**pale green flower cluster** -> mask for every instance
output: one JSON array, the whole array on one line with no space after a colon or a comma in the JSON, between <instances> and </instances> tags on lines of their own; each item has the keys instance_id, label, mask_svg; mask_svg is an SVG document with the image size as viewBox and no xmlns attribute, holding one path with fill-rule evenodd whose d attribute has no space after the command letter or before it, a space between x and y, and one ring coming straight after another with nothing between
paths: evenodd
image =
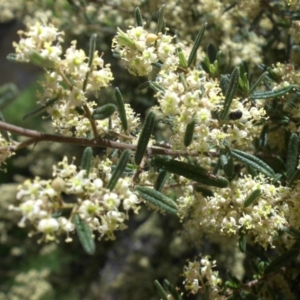
<instances>
[{"instance_id":1,"label":"pale green flower cluster","mask_svg":"<svg viewBox=\"0 0 300 300\"><path fill-rule=\"evenodd\" d=\"M120 55L121 59L123 59L126 67L130 73L139 76L145 76L150 75L153 68L153 63L160 61L161 63L161 68L167 70L175 70L178 66L179 60L176 54L176 47L171 43L173 39L170 35L160 33L157 35L148 33L143 27L140 26L136 27L132 27L124 33L119 27L117 36L113 40L112 47L113 51Z\"/></svg>"},{"instance_id":2,"label":"pale green flower cluster","mask_svg":"<svg viewBox=\"0 0 300 300\"><path fill-rule=\"evenodd\" d=\"M119 29L118 34L114 39L112 49L120 55L129 71L134 74L140 76L150 76L155 62L161 62L161 68L155 80L162 91L156 93L160 107L156 109L164 114L164 119L168 122L172 124L172 135L170 139L173 149L184 149L183 138L187 125L193 121L196 123L195 130L195 142L190 145L189 149L202 152L206 152L214 148L222 148L225 143L238 145L247 148L251 147L253 138L261 132L261 126L257 125L264 118L265 112L263 105L258 102L254 104L244 99L242 103L239 99L235 99L231 105L232 111L238 110L242 113L242 117L238 120L230 121L230 126L219 121L213 116L220 112L224 102L224 98L218 81L207 77L206 72L191 68L188 69L184 72L180 72L178 56L175 50L175 46L170 43L175 38L170 36L161 34L157 36L148 32L141 27L133 27L125 33ZM187 58L187 48L184 53Z\"/></svg>"},{"instance_id":3,"label":"pale green flower cluster","mask_svg":"<svg viewBox=\"0 0 300 300\"><path fill-rule=\"evenodd\" d=\"M242 232L252 237L254 242L260 244L265 248L273 244L278 231L282 230L289 223L287 218L290 213L290 206L282 201L288 196L290 191L288 187L276 186L270 183L262 176L254 178L250 176L245 176L231 182L228 188L220 189L215 189L214 196L209 197L205 197L191 189L189 195L186 194L178 199L180 210L186 223L187 230L193 231L197 228L204 233L218 233L222 235L234 236ZM250 206L244 204L247 198L256 190L260 190L261 194Z\"/></svg>"},{"instance_id":4,"label":"pale green flower cluster","mask_svg":"<svg viewBox=\"0 0 300 300\"><path fill-rule=\"evenodd\" d=\"M139 200L135 194L130 190L130 178L120 178L114 190L110 192L105 186L111 175L111 168L112 162L108 159L105 161L99 162L96 158L94 161L94 167L87 177L85 170L77 170L77 168L73 163L69 163L66 157L54 167L53 180L43 180L37 177L33 181L28 179L19 188L17 198L22 203L17 207L9 207L12 209L20 211L23 216L19 224L24 227L27 220L35 226L36 231L43 233L42 241L47 241L56 240L58 235L67 234L67 242L72 241L70 235L75 229L73 217L76 213L84 220L92 232L98 232L99 238L114 239L114 231L126 228L125 221L128 217L128 212L132 210L137 213L139 206ZM70 216L60 216L60 212L64 210L71 211ZM103 180L98 176L100 171L104 175ZM68 195L72 201L68 200Z\"/></svg>"},{"instance_id":5,"label":"pale green flower cluster","mask_svg":"<svg viewBox=\"0 0 300 300\"><path fill-rule=\"evenodd\" d=\"M172 135L170 139L174 149L184 149L183 140L187 125L193 121L196 121L194 142L189 147L189 149L207 153L209 150L221 148L227 143L229 145L233 144L246 148L251 147L253 138L259 134L261 130L261 126L254 126L264 118L265 112L264 108L257 102L255 106L246 99L242 102L234 98L231 107L231 111L241 111L242 117L237 120L231 120L226 124L217 120L215 117L222 108L224 101L224 96L217 80L212 79L208 79L204 71L188 69L186 73L182 74L174 72L161 72L156 81L162 87L164 91L156 94L165 119L172 120Z\"/></svg>"},{"instance_id":6,"label":"pale green flower cluster","mask_svg":"<svg viewBox=\"0 0 300 300\"><path fill-rule=\"evenodd\" d=\"M72 42L70 47L66 50L63 59L61 45L63 33L58 32L58 29L52 25L43 25L39 22L34 25L28 25L28 32L19 31L21 38L19 42L13 44L16 50L16 61L31 61L36 62L37 58L40 65L48 69L45 76L41 84L43 88L43 92L38 95L40 99L39 104L47 106L47 111L52 118L52 122L56 130L65 135L74 135L82 137L86 137L91 130L91 125L85 115L76 109L85 106L91 115L93 110L97 104L93 101L89 101L87 94L93 92L98 92L101 88L109 86L113 78L109 63L106 66L101 56L95 51L93 57L93 61L89 65L89 59L83 50L76 48L76 41ZM108 124L101 121L95 121L99 135L108 130ZM127 110L132 121L133 117L133 113L128 106ZM49 101L53 101L53 105L48 106ZM119 128L117 121L115 127ZM87 85L83 84L87 79Z\"/></svg>"},{"instance_id":7,"label":"pale green flower cluster","mask_svg":"<svg viewBox=\"0 0 300 300\"><path fill-rule=\"evenodd\" d=\"M9 142L4 138L2 134L0 134L0 165L4 163L5 163L6 160L14 154L12 150L10 150L10 142ZM8 132L8 137L10 137L10 135Z\"/></svg>"},{"instance_id":8,"label":"pale green flower cluster","mask_svg":"<svg viewBox=\"0 0 300 300\"><path fill-rule=\"evenodd\" d=\"M205 256L198 260L191 262L190 260L184 268L183 275L185 278L183 282L185 288L189 293L196 294L200 293L204 294L207 288L209 291L209 299L213 300L218 299L223 299L219 294L220 289L220 285L222 281L219 277L218 272L213 270L216 266L216 261L211 261L209 256Z\"/></svg>"}]
</instances>

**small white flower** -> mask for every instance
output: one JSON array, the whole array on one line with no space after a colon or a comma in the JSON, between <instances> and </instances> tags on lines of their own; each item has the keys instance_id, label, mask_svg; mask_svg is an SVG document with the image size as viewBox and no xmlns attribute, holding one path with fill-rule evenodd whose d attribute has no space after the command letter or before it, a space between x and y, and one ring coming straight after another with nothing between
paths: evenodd
<instances>
[{"instance_id":1,"label":"small white flower","mask_svg":"<svg viewBox=\"0 0 300 300\"><path fill-rule=\"evenodd\" d=\"M54 218L46 218L48 219L44 219L40 220L37 227L38 231L46 233L52 233L58 230L59 228L59 222Z\"/></svg>"}]
</instances>

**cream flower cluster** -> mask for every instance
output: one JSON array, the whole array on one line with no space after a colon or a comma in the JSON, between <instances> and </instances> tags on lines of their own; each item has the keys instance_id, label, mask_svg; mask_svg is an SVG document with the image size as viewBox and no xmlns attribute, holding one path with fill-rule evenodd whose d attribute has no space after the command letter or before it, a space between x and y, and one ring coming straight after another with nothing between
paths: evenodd
<instances>
[{"instance_id":1,"label":"cream flower cluster","mask_svg":"<svg viewBox=\"0 0 300 300\"><path fill-rule=\"evenodd\" d=\"M216 266L216 261L210 261L210 256L206 256L197 261L192 261L194 262L189 261L187 265L184 267L183 274L185 278L183 282L186 290L190 293L195 294L200 293L204 294L207 288L209 290L210 299L223 299L219 295L220 286L222 282L218 275L218 272L213 270Z\"/></svg>"},{"instance_id":2,"label":"cream flower cluster","mask_svg":"<svg viewBox=\"0 0 300 300\"><path fill-rule=\"evenodd\" d=\"M217 120L216 116L222 109L224 101L224 96L217 80L208 79L204 71L194 70L187 70L186 74L180 74L173 72L161 72L156 81L161 86L164 91L156 94L162 111L165 116L165 119L171 121L172 129L171 143L174 149L184 149L183 140L187 125L195 120L194 139L188 149L204 152L217 148L222 148L225 143L229 145L234 144L237 146L248 148L252 146L253 139L261 133L261 126L253 126L264 118L265 114L264 108L257 102L255 106L249 102L242 104L237 98L233 99L231 107L231 112L240 111L242 116L239 120L228 120L229 125Z\"/></svg>"},{"instance_id":3,"label":"cream flower cluster","mask_svg":"<svg viewBox=\"0 0 300 300\"><path fill-rule=\"evenodd\" d=\"M5 162L7 158L8 158L14 154L9 148L9 144L11 144L2 136L4 135L0 134L0 166ZM9 132L8 134L7 132L8 136L10 136Z\"/></svg>"},{"instance_id":4,"label":"cream flower cluster","mask_svg":"<svg viewBox=\"0 0 300 300\"><path fill-rule=\"evenodd\" d=\"M52 25L45 26L40 23L36 23L35 25L29 27L27 31L20 30L18 33L21 39L20 39L19 43L13 42L13 47L15 48L16 56L16 61L26 62L30 62L30 56L35 52L39 53L43 59L49 59L50 61L57 62L61 60L60 56L62 53L62 46L58 43L63 41L62 37L63 33L58 31L59 30Z\"/></svg>"},{"instance_id":5,"label":"cream flower cluster","mask_svg":"<svg viewBox=\"0 0 300 300\"><path fill-rule=\"evenodd\" d=\"M231 182L228 188L216 190L213 197L203 197L201 194L190 191L190 195L185 195L178 198L180 210L186 219L186 228L192 232L197 228L205 232L224 235L238 235L240 229L255 241L265 248L272 246L275 238L278 231L282 230L288 223L286 216L289 216L289 208L288 204L281 201L289 194L289 188L280 186L276 186L270 183L261 175L253 179L250 175ZM244 206L246 199L257 189L261 190L261 195L249 206Z\"/></svg>"},{"instance_id":6,"label":"cream flower cluster","mask_svg":"<svg viewBox=\"0 0 300 300\"><path fill-rule=\"evenodd\" d=\"M182 73L178 68L178 60L174 47L171 43L173 37L161 34L155 36L146 32L143 27L133 27L125 33L119 29L118 34L114 39L113 46L113 50L117 52L125 62L130 72L136 75L150 75L153 68L152 64L159 60L162 64L161 69L155 78L155 82L159 87L161 91L156 93L160 107L156 109L164 114L164 118L167 123L171 124L172 130L172 135L170 138L173 149L184 149L183 139L187 125L195 120L195 141L188 149L204 152L208 151L213 147L220 148L226 143L247 148L252 147L253 139L261 133L261 126L253 126L259 123L264 117L265 110L258 100L255 104L243 99L244 104L238 99L234 99L231 106L232 111L240 110L242 117L238 120L230 121L230 127L222 122L218 122L216 115L223 109L224 98L218 80L209 79L204 71L191 68ZM188 50L184 49L184 56L188 57ZM152 51L151 55L147 52ZM167 64L172 61L171 65Z\"/></svg>"},{"instance_id":7,"label":"cream flower cluster","mask_svg":"<svg viewBox=\"0 0 300 300\"><path fill-rule=\"evenodd\" d=\"M289 226L290 226L296 229L300 230L300 220L299 216L300 210L300 205L299 201L300 193L300 182L298 179L295 185L286 199L288 204L290 208L289 212L287 216ZM298 165L298 170L300 169Z\"/></svg>"},{"instance_id":8,"label":"cream flower cluster","mask_svg":"<svg viewBox=\"0 0 300 300\"><path fill-rule=\"evenodd\" d=\"M16 50L16 60L21 61L33 61L32 54L41 59L41 66L45 60L46 73L45 77L41 84L43 88L43 92L38 95L40 99L39 104L47 106L47 111L52 118L52 122L57 131L66 135L74 135L84 137L91 131L91 126L89 121L83 113L77 110L85 105L91 113L97 104L92 101L88 101L87 93L97 93L101 88L109 86L113 78L109 65L104 65L104 61L97 51L94 52L92 63L89 62L89 58L83 50L76 47L76 41L72 42L70 47L65 52L64 57L62 57L62 49L59 42L62 42L62 34L52 25L44 25L37 23L34 25L29 25L28 32L20 32L21 38L19 43L13 43ZM108 129L102 129L105 125L96 121L96 126L99 130L100 134ZM86 86L83 85L87 79ZM51 100L52 105L48 105Z\"/></svg>"},{"instance_id":9,"label":"cream flower cluster","mask_svg":"<svg viewBox=\"0 0 300 300\"><path fill-rule=\"evenodd\" d=\"M159 62L161 63L161 69L174 70L178 67L179 60L176 54L176 47L171 43L174 38L169 35L160 33L157 35L148 32L141 26L136 27L132 27L124 33L119 27L118 32L113 40L112 47L113 51L119 55L124 60L126 67L130 73L139 76L149 76L153 68L153 64Z\"/></svg>"},{"instance_id":10,"label":"cream flower cluster","mask_svg":"<svg viewBox=\"0 0 300 300\"><path fill-rule=\"evenodd\" d=\"M43 233L42 240L49 241L56 239L57 236L63 233L67 235L66 241L71 241L70 234L76 229L73 221L73 217L76 213L86 222L92 232L98 232L100 238L114 239L114 231L126 228L124 223L128 216L129 210L133 210L136 214L139 208L139 200L137 196L131 192L129 178L120 178L114 190L111 191L105 188L106 181L110 178L112 162L107 159L100 164L97 160L94 160L94 168L87 177L85 170L77 170L77 167L72 163L68 163L66 156L54 169L53 175L56 177L52 180L44 180L37 178L33 180L26 180L19 188L17 198L22 203L17 207L10 208L21 212L23 216L19 224L21 226L25 225L26 220L35 226L36 231ZM104 181L98 177L99 172L104 173ZM68 217L63 211L71 211ZM70 199L66 195L73 195Z\"/></svg>"}]
</instances>

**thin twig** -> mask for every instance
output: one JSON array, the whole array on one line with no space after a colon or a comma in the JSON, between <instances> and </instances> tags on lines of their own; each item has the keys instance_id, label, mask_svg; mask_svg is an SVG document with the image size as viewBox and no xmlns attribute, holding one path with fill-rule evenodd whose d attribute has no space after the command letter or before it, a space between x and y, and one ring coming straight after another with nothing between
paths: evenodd
<instances>
[{"instance_id":1,"label":"thin twig","mask_svg":"<svg viewBox=\"0 0 300 300\"><path fill-rule=\"evenodd\" d=\"M85 115L89 121L91 125L95 139L96 138L98 137L98 134L95 121L92 118L92 116L89 108L86 104L84 105L83 106L85 113Z\"/></svg>"},{"instance_id":2,"label":"thin twig","mask_svg":"<svg viewBox=\"0 0 300 300\"><path fill-rule=\"evenodd\" d=\"M91 139L75 137L61 136L60 135L43 133L38 131L32 130L17 126L4 122L0 121L0 129L13 133L24 136L29 137L30 139L15 146L9 147L15 151L41 141L49 141L67 144L79 145L86 146L108 148L124 150L127 149L134 151L136 150L136 145L118 142L105 139L99 137L95 139ZM199 152L195 151L190 152L186 151L178 151L169 149L152 147L147 147L147 156L158 155L183 156L198 156L201 154ZM213 152L211 153L203 153L204 155L214 157L218 157L220 154Z\"/></svg>"}]
</instances>

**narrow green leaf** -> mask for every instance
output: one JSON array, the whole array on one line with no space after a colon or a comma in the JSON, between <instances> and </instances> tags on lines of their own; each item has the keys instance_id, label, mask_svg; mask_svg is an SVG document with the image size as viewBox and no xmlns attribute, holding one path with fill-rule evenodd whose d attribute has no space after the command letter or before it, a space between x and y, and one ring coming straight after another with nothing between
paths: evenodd
<instances>
[{"instance_id":1,"label":"narrow green leaf","mask_svg":"<svg viewBox=\"0 0 300 300\"><path fill-rule=\"evenodd\" d=\"M243 232L240 230L239 235L238 243L240 251L243 253L247 252L246 251L247 243L247 235Z\"/></svg>"},{"instance_id":2,"label":"narrow green leaf","mask_svg":"<svg viewBox=\"0 0 300 300\"><path fill-rule=\"evenodd\" d=\"M12 62L17 62L18 63L23 61L19 61L15 58L18 56L14 53L9 53L6 58L8 60Z\"/></svg>"},{"instance_id":3,"label":"narrow green leaf","mask_svg":"<svg viewBox=\"0 0 300 300\"><path fill-rule=\"evenodd\" d=\"M277 271L283 267L287 266L288 265L293 261L296 259L299 254L299 249L295 248L291 248L271 262L269 266L265 268L264 274L266 275Z\"/></svg>"},{"instance_id":4,"label":"narrow green leaf","mask_svg":"<svg viewBox=\"0 0 300 300\"><path fill-rule=\"evenodd\" d=\"M221 154L220 157L220 162L222 167L224 167L228 162L228 160L225 154Z\"/></svg>"},{"instance_id":5,"label":"narrow green leaf","mask_svg":"<svg viewBox=\"0 0 300 300\"><path fill-rule=\"evenodd\" d=\"M214 193L210 190L199 185L200 186L196 185L198 186L194 186L195 191L202 194L203 197L214 197Z\"/></svg>"},{"instance_id":6,"label":"narrow green leaf","mask_svg":"<svg viewBox=\"0 0 300 300\"><path fill-rule=\"evenodd\" d=\"M84 220L80 218L81 217L77 214L76 213L73 217L77 233L80 241L84 249L87 254L92 255L94 254L96 249L95 244L95 242L93 238L92 233L90 229Z\"/></svg>"},{"instance_id":7,"label":"narrow green leaf","mask_svg":"<svg viewBox=\"0 0 300 300\"><path fill-rule=\"evenodd\" d=\"M192 49L188 59L188 67L190 67L193 62L194 61L201 42L207 25L207 23L204 23L201 27L198 33L196 38Z\"/></svg>"},{"instance_id":8,"label":"narrow green leaf","mask_svg":"<svg viewBox=\"0 0 300 300\"><path fill-rule=\"evenodd\" d=\"M262 193L260 189L257 189L253 191L247 198L244 202L244 207L248 207L252 204L259 198Z\"/></svg>"},{"instance_id":9,"label":"narrow green leaf","mask_svg":"<svg viewBox=\"0 0 300 300\"><path fill-rule=\"evenodd\" d=\"M241 283L240 280L229 271L227 273L228 278L233 282L238 285Z\"/></svg>"},{"instance_id":10,"label":"narrow green leaf","mask_svg":"<svg viewBox=\"0 0 300 300\"><path fill-rule=\"evenodd\" d=\"M181 295L177 292L176 288L173 287L168 280L165 279L164 282L165 287L166 287L169 292L174 298L174 300L182 300L182 299Z\"/></svg>"},{"instance_id":11,"label":"narrow green leaf","mask_svg":"<svg viewBox=\"0 0 300 300\"><path fill-rule=\"evenodd\" d=\"M230 74L226 74L226 75L221 74L220 77L220 86L223 94L225 95L228 89L229 84L230 80Z\"/></svg>"},{"instance_id":12,"label":"narrow green leaf","mask_svg":"<svg viewBox=\"0 0 300 300\"><path fill-rule=\"evenodd\" d=\"M168 300L168 296L163 288L157 280L156 281L155 279L154 284L160 296L161 298L162 296L162 300Z\"/></svg>"},{"instance_id":13,"label":"narrow green leaf","mask_svg":"<svg viewBox=\"0 0 300 300\"><path fill-rule=\"evenodd\" d=\"M121 57L120 53L116 52L112 52L112 56L116 58L121 58Z\"/></svg>"},{"instance_id":14,"label":"narrow green leaf","mask_svg":"<svg viewBox=\"0 0 300 300\"><path fill-rule=\"evenodd\" d=\"M85 91L87 86L88 80L89 75L91 71L91 67L93 62L95 50L96 48L96 44L97 34L95 33L93 33L90 38L89 51L88 67L90 68L88 72L86 73L83 85L83 91Z\"/></svg>"},{"instance_id":15,"label":"narrow green leaf","mask_svg":"<svg viewBox=\"0 0 300 300\"><path fill-rule=\"evenodd\" d=\"M217 57L217 51L214 45L210 43L207 48L207 52L208 56L209 59L211 64L212 64L216 61Z\"/></svg>"},{"instance_id":16,"label":"narrow green leaf","mask_svg":"<svg viewBox=\"0 0 300 300\"><path fill-rule=\"evenodd\" d=\"M300 86L298 85L290 85L273 91L257 91L250 95L249 99L253 100L260 99L267 99L274 98L285 95L286 94L291 91L295 90L299 90Z\"/></svg>"},{"instance_id":17,"label":"narrow green leaf","mask_svg":"<svg viewBox=\"0 0 300 300\"><path fill-rule=\"evenodd\" d=\"M143 83L138 86L138 90L143 90L149 87L150 87L150 81L147 81Z\"/></svg>"},{"instance_id":18,"label":"narrow green leaf","mask_svg":"<svg viewBox=\"0 0 300 300\"><path fill-rule=\"evenodd\" d=\"M189 89L188 86L185 75L182 73L180 74L179 75L179 79L180 81L183 85L185 90L188 90Z\"/></svg>"},{"instance_id":19,"label":"narrow green leaf","mask_svg":"<svg viewBox=\"0 0 300 300\"><path fill-rule=\"evenodd\" d=\"M184 143L185 147L187 147L191 144L193 140L195 124L196 124L195 120L194 120L186 126L186 128L184 138Z\"/></svg>"},{"instance_id":20,"label":"narrow green leaf","mask_svg":"<svg viewBox=\"0 0 300 300\"><path fill-rule=\"evenodd\" d=\"M238 87L239 79L240 74L239 67L236 67L231 74L229 84L225 95L225 99L223 111L220 114L220 119L223 120L225 119L228 113L233 99L235 94Z\"/></svg>"},{"instance_id":21,"label":"narrow green leaf","mask_svg":"<svg viewBox=\"0 0 300 300\"><path fill-rule=\"evenodd\" d=\"M136 7L134 13L136 24L138 26L143 26L144 22L143 21L142 15L140 10L139 7Z\"/></svg>"},{"instance_id":22,"label":"narrow green leaf","mask_svg":"<svg viewBox=\"0 0 300 300\"><path fill-rule=\"evenodd\" d=\"M251 95L253 93L260 83L261 83L268 73L266 70L265 72L261 74L261 75L258 79L251 87L249 91L249 95Z\"/></svg>"},{"instance_id":23,"label":"narrow green leaf","mask_svg":"<svg viewBox=\"0 0 300 300\"><path fill-rule=\"evenodd\" d=\"M177 48L177 53L179 60L180 66L185 67L183 68L187 68L188 64L187 66L187 63L184 53L183 53L181 48L179 48L181 47Z\"/></svg>"},{"instance_id":24,"label":"narrow green leaf","mask_svg":"<svg viewBox=\"0 0 300 300\"><path fill-rule=\"evenodd\" d=\"M160 192L155 190L151 188L140 186L136 186L135 189L139 194L141 198L142 198L146 201L162 210L168 213L175 214L177 213L178 206L177 205L172 199L166 196Z\"/></svg>"},{"instance_id":25,"label":"narrow green leaf","mask_svg":"<svg viewBox=\"0 0 300 300\"><path fill-rule=\"evenodd\" d=\"M271 167L261 160L253 155L250 154L239 150L234 149L234 151L232 148L231 152L233 156L234 157L239 160L246 164L248 166L252 167L262 173L270 177L274 177L275 175L275 173Z\"/></svg>"},{"instance_id":26,"label":"narrow green leaf","mask_svg":"<svg viewBox=\"0 0 300 300\"><path fill-rule=\"evenodd\" d=\"M267 124L263 126L260 136L259 142L259 146L262 148L266 148L268 143L268 140L269 128L268 124Z\"/></svg>"},{"instance_id":27,"label":"narrow green leaf","mask_svg":"<svg viewBox=\"0 0 300 300\"><path fill-rule=\"evenodd\" d=\"M93 151L91 147L86 147L83 153L81 163L81 170L86 170L85 177L88 177L92 164L93 155Z\"/></svg>"},{"instance_id":28,"label":"narrow green leaf","mask_svg":"<svg viewBox=\"0 0 300 300\"><path fill-rule=\"evenodd\" d=\"M276 174L275 175L273 179L272 182L274 184L279 181L282 176L282 174L278 173Z\"/></svg>"},{"instance_id":29,"label":"narrow green leaf","mask_svg":"<svg viewBox=\"0 0 300 300\"><path fill-rule=\"evenodd\" d=\"M248 78L246 73L243 74L242 73L239 79L239 85L238 85L243 92L243 93L248 94L249 92L249 83Z\"/></svg>"},{"instance_id":30,"label":"narrow green leaf","mask_svg":"<svg viewBox=\"0 0 300 300\"><path fill-rule=\"evenodd\" d=\"M218 159L214 166L212 173L216 175L220 171L222 166L221 165L220 159Z\"/></svg>"},{"instance_id":31,"label":"narrow green leaf","mask_svg":"<svg viewBox=\"0 0 300 300\"><path fill-rule=\"evenodd\" d=\"M158 19L157 23L158 21L157 30L157 34L162 33L166 32L165 31L165 25L166 27L165 23L164 16L165 5L162 5L158 12Z\"/></svg>"},{"instance_id":32,"label":"narrow green leaf","mask_svg":"<svg viewBox=\"0 0 300 300\"><path fill-rule=\"evenodd\" d=\"M234 170L234 166L233 159L230 148L227 145L223 151L222 150L223 155L222 153L220 157L220 162L222 166L224 172L227 177L230 178L233 176Z\"/></svg>"},{"instance_id":33,"label":"narrow green leaf","mask_svg":"<svg viewBox=\"0 0 300 300\"><path fill-rule=\"evenodd\" d=\"M277 123L277 124L288 125L290 122L290 118L287 116L282 116L281 118L277 119L275 119Z\"/></svg>"},{"instance_id":34,"label":"narrow green leaf","mask_svg":"<svg viewBox=\"0 0 300 300\"><path fill-rule=\"evenodd\" d=\"M58 96L52 99L49 99L45 105L27 114L23 117L23 120L25 120L29 118L30 117L32 117L38 115L47 109L47 107L49 107L53 105L58 99L59 101L59 97L61 96Z\"/></svg>"},{"instance_id":35,"label":"narrow green leaf","mask_svg":"<svg viewBox=\"0 0 300 300\"><path fill-rule=\"evenodd\" d=\"M7 131L3 130L0 130L0 132L4 139L8 142L10 142L10 139L8 134ZM5 122L4 116L3 115L1 111L0 113L0 121Z\"/></svg>"},{"instance_id":36,"label":"narrow green leaf","mask_svg":"<svg viewBox=\"0 0 300 300\"><path fill-rule=\"evenodd\" d=\"M127 165L127 163L131 153L130 150L127 149L123 151L123 152L119 159L119 160L116 166L108 183L107 188L111 190L113 190L119 179L122 175Z\"/></svg>"},{"instance_id":37,"label":"narrow green leaf","mask_svg":"<svg viewBox=\"0 0 300 300\"><path fill-rule=\"evenodd\" d=\"M109 117L115 112L117 108L116 105L109 103L97 108L93 111L92 118L95 120L101 120L105 119Z\"/></svg>"},{"instance_id":38,"label":"narrow green leaf","mask_svg":"<svg viewBox=\"0 0 300 300\"><path fill-rule=\"evenodd\" d=\"M89 52L88 67L91 67L93 62L95 50L96 50L96 46L97 34L95 33L93 33L90 38L89 45Z\"/></svg>"},{"instance_id":39,"label":"narrow green leaf","mask_svg":"<svg viewBox=\"0 0 300 300\"><path fill-rule=\"evenodd\" d=\"M300 179L300 170L298 169L297 169L292 176L290 180L288 185L291 186L292 186L295 181Z\"/></svg>"},{"instance_id":40,"label":"narrow green leaf","mask_svg":"<svg viewBox=\"0 0 300 300\"><path fill-rule=\"evenodd\" d=\"M258 174L258 173L257 169L256 169L249 165L246 165L247 171L253 178L257 176Z\"/></svg>"},{"instance_id":41,"label":"narrow green leaf","mask_svg":"<svg viewBox=\"0 0 300 300\"><path fill-rule=\"evenodd\" d=\"M206 55L203 60L200 64L202 69L207 73L210 74L210 62L208 57Z\"/></svg>"},{"instance_id":42,"label":"narrow green leaf","mask_svg":"<svg viewBox=\"0 0 300 300\"><path fill-rule=\"evenodd\" d=\"M214 186L222 188L227 187L228 181L226 178L212 174L205 170L204 168L175 160L169 160L165 158L160 157L156 157L151 161L154 165L167 171L172 173L177 174L206 185Z\"/></svg>"},{"instance_id":43,"label":"narrow green leaf","mask_svg":"<svg viewBox=\"0 0 300 300\"><path fill-rule=\"evenodd\" d=\"M117 35L118 42L121 46L125 46L130 48L131 49L136 49L136 46L134 40L131 39L128 34L123 31L119 28L118 29L118 37Z\"/></svg>"},{"instance_id":44,"label":"narrow green leaf","mask_svg":"<svg viewBox=\"0 0 300 300\"><path fill-rule=\"evenodd\" d=\"M149 85L155 92L163 93L163 94L165 93L165 89L155 82L150 82Z\"/></svg>"},{"instance_id":45,"label":"narrow green leaf","mask_svg":"<svg viewBox=\"0 0 300 300\"><path fill-rule=\"evenodd\" d=\"M156 118L156 114L152 111L150 111L147 116L142 130L138 141L135 156L135 161L136 165L140 165L140 164L142 160L149 141L155 124Z\"/></svg>"},{"instance_id":46,"label":"narrow green leaf","mask_svg":"<svg viewBox=\"0 0 300 300\"><path fill-rule=\"evenodd\" d=\"M33 50L31 51L30 52L28 56L30 61L30 62L39 67L46 68L54 68L55 64L55 62L49 59L42 56L39 52Z\"/></svg>"},{"instance_id":47,"label":"narrow green leaf","mask_svg":"<svg viewBox=\"0 0 300 300\"><path fill-rule=\"evenodd\" d=\"M287 151L286 170L287 180L290 181L297 168L298 163L299 147L299 138L297 133L292 133L289 140Z\"/></svg>"},{"instance_id":48,"label":"narrow green leaf","mask_svg":"<svg viewBox=\"0 0 300 300\"><path fill-rule=\"evenodd\" d=\"M243 60L243 62L242 60L239 64L239 66L241 77L244 79L242 80L246 79L248 74L249 74L249 70L247 62Z\"/></svg>"},{"instance_id":49,"label":"narrow green leaf","mask_svg":"<svg viewBox=\"0 0 300 300\"><path fill-rule=\"evenodd\" d=\"M166 180L167 176L167 172L165 170L161 170L159 173L154 186L155 190L160 191L162 190Z\"/></svg>"},{"instance_id":50,"label":"narrow green leaf","mask_svg":"<svg viewBox=\"0 0 300 300\"><path fill-rule=\"evenodd\" d=\"M158 191L148 187L140 186L136 186L135 189L139 192L143 194L147 194L148 196L156 199L156 200L161 202L175 209L178 209L177 203L172 199L166 196L162 193Z\"/></svg>"},{"instance_id":51,"label":"narrow green leaf","mask_svg":"<svg viewBox=\"0 0 300 300\"><path fill-rule=\"evenodd\" d=\"M230 281L226 281L225 284L226 287L230 289L237 289L238 287L239 286L234 283L235 282ZM233 299L235 299L234 297Z\"/></svg>"},{"instance_id":52,"label":"narrow green leaf","mask_svg":"<svg viewBox=\"0 0 300 300\"><path fill-rule=\"evenodd\" d=\"M125 107L122 95L118 87L116 87L114 91L115 93L115 97L117 102L117 106L119 113L122 125L124 131L127 132L128 128L128 124L127 119Z\"/></svg>"}]
</instances>

